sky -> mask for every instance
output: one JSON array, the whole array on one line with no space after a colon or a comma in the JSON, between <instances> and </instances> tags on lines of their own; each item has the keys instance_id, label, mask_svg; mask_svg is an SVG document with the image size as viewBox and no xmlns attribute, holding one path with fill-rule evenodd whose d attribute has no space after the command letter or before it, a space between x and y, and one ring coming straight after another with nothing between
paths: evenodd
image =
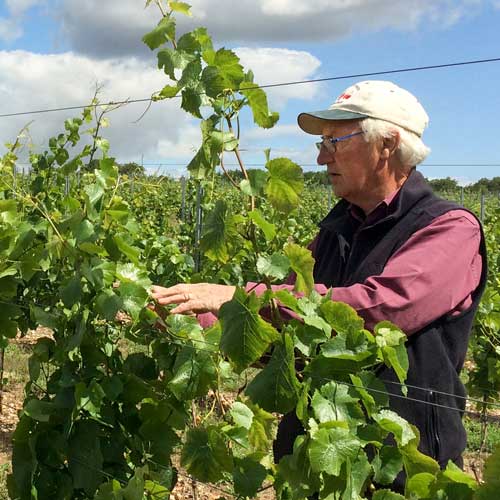
<instances>
[{"instance_id":1,"label":"sky","mask_svg":"<svg viewBox=\"0 0 500 500\"><path fill-rule=\"evenodd\" d=\"M256 82L263 85L487 59L500 58L500 0L191 0L193 17L179 19L178 34L200 26L207 27L217 47L230 48L238 54L244 66L254 71ZM146 98L169 82L167 76L157 69L155 56L140 40L159 20L159 10L153 5L145 9L145 0L2 0L0 4L0 114L82 105L90 102L98 85L100 101ZM280 121L272 130L254 128L249 116L243 116L241 138L244 160L250 165L263 165L265 148L271 148L271 157L286 156L303 166L305 170L318 170L313 137L302 132L295 122L300 112L327 108L347 86L364 79L388 79L417 95L430 117L430 124L423 137L432 152L419 169L429 178L453 177L464 185L480 178L500 176L499 126L500 102L500 66L497 62L367 77L346 78L326 82L280 87L268 91L270 107L280 113ZM110 124L102 133L111 143L110 154L120 162L134 161L142 164L151 172L161 172L176 176L182 175L200 141L199 122L180 109L178 99L153 104L140 121L146 104L130 104L108 115ZM24 155L31 148L36 151L45 150L49 138L64 129L64 120L79 115L79 110L0 118L0 143L12 142L23 128L29 124Z\"/></svg>"}]
</instances>

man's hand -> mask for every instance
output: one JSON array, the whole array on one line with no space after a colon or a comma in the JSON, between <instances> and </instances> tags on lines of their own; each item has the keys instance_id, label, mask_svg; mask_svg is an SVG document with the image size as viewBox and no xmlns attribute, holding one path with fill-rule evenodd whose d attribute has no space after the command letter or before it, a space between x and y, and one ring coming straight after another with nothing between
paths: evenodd
<instances>
[{"instance_id":1,"label":"man's hand","mask_svg":"<svg viewBox=\"0 0 500 500\"><path fill-rule=\"evenodd\" d=\"M195 314L207 312L211 312L217 314L221 306L226 302L230 301L233 297L236 287L232 286L202 283L196 284L180 284L167 288L159 286L153 286L151 296L158 304L162 305L177 304L177 307L171 310L171 314Z\"/></svg>"}]
</instances>

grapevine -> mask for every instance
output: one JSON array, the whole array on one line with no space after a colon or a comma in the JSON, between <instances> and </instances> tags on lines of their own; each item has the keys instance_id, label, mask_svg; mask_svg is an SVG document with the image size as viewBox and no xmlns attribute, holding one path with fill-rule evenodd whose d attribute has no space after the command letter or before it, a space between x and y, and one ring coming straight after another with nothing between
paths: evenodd
<instances>
[{"instance_id":1,"label":"grapevine","mask_svg":"<svg viewBox=\"0 0 500 500\"><path fill-rule=\"evenodd\" d=\"M265 92L258 87L250 70L245 71L235 53L227 48L215 49L206 28L197 28L177 38L176 15L190 15L190 6L180 1L147 0L147 7L159 7L161 21L143 40L157 54L158 66L170 80L153 100L181 98L181 107L200 121L202 143L188 166L192 193L198 182L213 193L215 169L221 167L233 192L222 200L208 195L203 201L207 214L200 244L204 265L195 273L191 253L193 242L188 221L178 222L179 200L161 209L156 202L153 220L143 220L151 200L142 194L153 188L174 197L174 182L168 179L133 180L121 176L101 131L104 114L94 114L92 106L64 124L64 131L50 139L46 152L31 155L30 183L17 183L14 169L21 140L12 143L0 163L0 297L3 313L0 323L2 347L18 333L42 326L49 328L53 336L38 340L29 362L30 377L19 422L13 437L12 473L8 481L9 495L21 499L168 499L183 469L197 481L221 485L239 499L252 498L271 485L279 499L304 499L316 494L322 499L345 498L403 499L390 487L403 469L407 477L406 498L493 498L499 481L500 455L494 453L487 467L487 484L482 486L451 463L445 470L418 450L419 431L391 410L385 386L375 375L375 368L384 363L397 373L403 398L407 361L404 332L387 320L378 324L371 333L353 309L314 292L311 252L302 246L311 234L296 227L305 182L301 168L288 158L267 158L266 171L247 170L240 154L240 114L249 111L258 127L271 128L279 115L269 110ZM188 280L239 284L232 300L222 306L217 323L204 331L195 318L177 316L150 304L149 290L152 283L170 284ZM304 429L288 456L273 464L272 445L278 418L294 410ZM247 379L239 385L237 398L228 408L221 404L221 387ZM295 290L274 291L272 285L292 272L297 275ZM234 154L242 179L238 179L224 168L224 156ZM244 291L247 280L266 284L263 294ZM278 310L286 307L291 319L285 322ZM213 397L205 414L196 410ZM487 387L499 391L497 379ZM82 147L83 133L92 139ZM69 177L68 189L61 189Z\"/></svg>"}]
</instances>

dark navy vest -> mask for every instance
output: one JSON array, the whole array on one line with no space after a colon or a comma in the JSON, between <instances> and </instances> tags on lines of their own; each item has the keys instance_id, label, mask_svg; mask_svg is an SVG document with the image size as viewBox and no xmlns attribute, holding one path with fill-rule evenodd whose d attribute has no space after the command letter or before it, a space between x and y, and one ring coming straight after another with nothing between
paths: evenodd
<instances>
[{"instance_id":1,"label":"dark navy vest","mask_svg":"<svg viewBox=\"0 0 500 500\"><path fill-rule=\"evenodd\" d=\"M474 315L486 284L487 274L485 240L481 230L481 242L480 251L484 262L480 283L473 295L473 305L458 315L444 315L410 336L406 345L409 358L408 385L408 398L403 397L395 373L386 367L379 369L378 375L386 384L387 390L391 393L390 404L392 409L419 428L421 435L420 450L436 459L444 467L449 459L458 460L466 444L466 435L461 419L466 393L459 377L465 358ZM414 170L401 189L393 211L387 216L371 225L363 226L350 214L349 203L343 200L338 203L321 223L315 252L316 260L314 271L315 283L322 283L329 287L343 287L363 282L370 276L380 274L391 256L418 230L427 226L437 217L449 211L463 207L435 196L421 174ZM429 406L419 401L434 403ZM427 389L423 390L410 386L415 386Z\"/></svg>"}]
</instances>

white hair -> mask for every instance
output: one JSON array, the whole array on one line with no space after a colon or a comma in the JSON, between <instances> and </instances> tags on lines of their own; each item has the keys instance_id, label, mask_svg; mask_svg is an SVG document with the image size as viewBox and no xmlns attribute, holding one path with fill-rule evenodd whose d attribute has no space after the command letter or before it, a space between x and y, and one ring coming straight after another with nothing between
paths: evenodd
<instances>
[{"instance_id":1,"label":"white hair","mask_svg":"<svg viewBox=\"0 0 500 500\"><path fill-rule=\"evenodd\" d=\"M413 167L424 161L430 152L430 148L427 147L419 136L399 126L383 120L370 118L360 120L360 126L364 133L364 137L367 142L372 142L379 139L394 137L396 130L400 137L400 143L397 152L400 162L406 167Z\"/></svg>"}]
</instances>

